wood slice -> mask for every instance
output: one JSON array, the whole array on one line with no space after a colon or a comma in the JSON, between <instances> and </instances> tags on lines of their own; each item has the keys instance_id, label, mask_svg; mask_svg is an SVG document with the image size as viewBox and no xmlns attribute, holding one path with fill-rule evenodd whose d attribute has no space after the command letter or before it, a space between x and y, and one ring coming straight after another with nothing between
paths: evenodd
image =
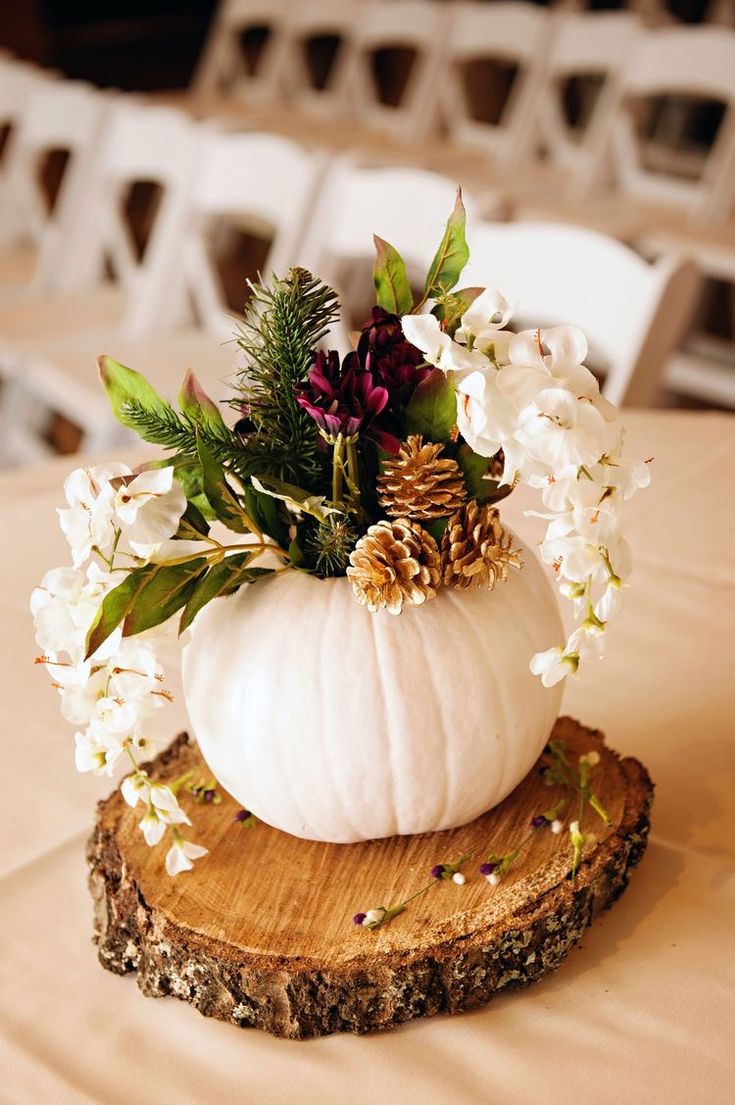
<instances>
[{"instance_id":1,"label":"wood slice","mask_svg":"<svg viewBox=\"0 0 735 1105\"><path fill-rule=\"evenodd\" d=\"M163 869L164 848L148 849L136 825L142 813L127 807L117 791L99 805L97 825L89 843L90 884L95 906L95 938L102 965L117 973L136 971L140 989L148 996L174 995L194 1004L202 1014L296 1039L347 1030L360 1033L387 1028L414 1017L468 1010L487 1002L496 991L534 981L558 966L600 910L613 904L645 850L653 788L645 767L606 748L602 734L562 717L553 731L575 755L595 749L602 755L593 786L613 819L608 828L588 808L582 828L598 837L585 851L577 876L571 878L569 837L541 829L501 885L493 887L477 873L479 864L492 852L506 853L526 832L530 818L554 803L560 792L545 785L536 767L501 805L461 829L352 844L324 844L295 838L260 823L249 829L233 819L239 807L228 794L219 805L195 806L186 794L180 799L196 824L191 836L211 850L191 871L170 879ZM390 923L372 931L352 923L354 913L400 902L427 882L432 864L456 861L465 852L476 853L466 868L466 885L440 880ZM148 767L152 775L165 781L188 771L210 775L198 750L184 733Z\"/></svg>"}]
</instances>

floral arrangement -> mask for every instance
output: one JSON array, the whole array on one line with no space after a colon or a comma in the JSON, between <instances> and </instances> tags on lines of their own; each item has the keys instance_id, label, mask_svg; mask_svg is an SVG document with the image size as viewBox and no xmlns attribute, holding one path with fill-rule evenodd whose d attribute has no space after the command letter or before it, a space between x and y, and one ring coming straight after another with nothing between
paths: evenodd
<instances>
[{"instance_id":1,"label":"floral arrangement","mask_svg":"<svg viewBox=\"0 0 735 1105\"><path fill-rule=\"evenodd\" d=\"M48 572L30 600L43 662L60 692L63 717L76 727L76 767L110 776L121 759L133 767L121 788L129 805L143 804L142 831L150 846L173 834L165 865L171 875L188 868L204 850L181 835L190 821L177 798L183 783L165 786L151 780L139 762L152 746L148 719L168 698L156 652L156 634L176 616L182 634L207 603L281 571L300 571L318 578L345 576L366 611L398 615L405 607L433 600L441 588L496 587L521 567L521 556L501 523L497 505L521 481L539 490L549 525L539 554L555 571L562 594L572 601L579 624L568 640L528 659L546 687L577 671L581 658L599 655L632 561L620 528L621 503L650 481L646 463L622 459L622 427L584 362L588 347L582 332L572 327L510 332L511 306L493 288L455 288L469 258L460 192L420 296L415 301L404 262L392 246L376 237L375 307L347 357L322 347L340 308L335 292L302 268L253 286L249 310L237 340L245 362L234 381L229 421L189 372L175 406L158 395L144 377L106 356L100 359L101 378L117 419L172 455L135 471L120 463L82 468L68 476L59 522L71 548L72 565ZM196 798L215 789L186 782Z\"/></svg>"}]
</instances>

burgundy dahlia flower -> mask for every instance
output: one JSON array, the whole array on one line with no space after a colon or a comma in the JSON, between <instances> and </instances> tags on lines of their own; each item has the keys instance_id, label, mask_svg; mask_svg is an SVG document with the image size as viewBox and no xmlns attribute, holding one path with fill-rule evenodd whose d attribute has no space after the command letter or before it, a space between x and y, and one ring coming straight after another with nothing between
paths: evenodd
<instances>
[{"instance_id":1,"label":"burgundy dahlia flower","mask_svg":"<svg viewBox=\"0 0 735 1105\"><path fill-rule=\"evenodd\" d=\"M377 383L385 387L389 393L389 406L392 410L404 408L414 389L431 371L431 366L426 365L423 353L405 339L399 317L376 305L363 328L357 349L360 364L373 375Z\"/></svg>"},{"instance_id":2,"label":"burgundy dahlia flower","mask_svg":"<svg viewBox=\"0 0 735 1105\"><path fill-rule=\"evenodd\" d=\"M340 365L337 351L326 353L319 351L305 383L296 388L296 400L306 410L326 437L335 439L339 433L348 438L361 432L388 453L396 454L401 442L380 424L380 416L386 410L389 400L389 390L375 382L373 374L362 367L356 354L349 354Z\"/></svg>"}]
</instances>

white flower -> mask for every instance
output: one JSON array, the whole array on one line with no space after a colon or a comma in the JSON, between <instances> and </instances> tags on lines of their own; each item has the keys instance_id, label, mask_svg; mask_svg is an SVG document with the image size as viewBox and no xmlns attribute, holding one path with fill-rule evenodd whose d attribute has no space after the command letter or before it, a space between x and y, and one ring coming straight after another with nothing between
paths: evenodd
<instances>
[{"instance_id":1,"label":"white flower","mask_svg":"<svg viewBox=\"0 0 735 1105\"><path fill-rule=\"evenodd\" d=\"M588 399L580 398L561 387L550 387L537 394L536 398L521 411L515 436L531 458L547 466L556 477L576 476L580 466L594 465L608 448L610 441L609 425L594 405Z\"/></svg>"},{"instance_id":2,"label":"white flower","mask_svg":"<svg viewBox=\"0 0 735 1105\"><path fill-rule=\"evenodd\" d=\"M444 331L436 317L430 314L406 315L401 319L404 335L408 341L423 352L427 362L436 366L446 372L450 371L462 373L474 371L486 367L489 363L484 355L456 342Z\"/></svg>"},{"instance_id":3,"label":"white flower","mask_svg":"<svg viewBox=\"0 0 735 1105\"><path fill-rule=\"evenodd\" d=\"M497 366L508 363L510 343L514 335L504 330L513 313L513 307L496 289L486 288L472 303L462 317L455 335L455 341L464 343L488 356Z\"/></svg>"},{"instance_id":4,"label":"white flower","mask_svg":"<svg viewBox=\"0 0 735 1105\"><path fill-rule=\"evenodd\" d=\"M458 885L463 885L466 883L466 879L465 875L461 872L455 872L452 877L453 882Z\"/></svg>"},{"instance_id":5,"label":"white flower","mask_svg":"<svg viewBox=\"0 0 735 1105\"><path fill-rule=\"evenodd\" d=\"M147 811L139 824L148 845L152 846L159 843L169 825L175 825L184 824L191 825L191 821L177 803L172 809L163 809L157 806L153 801L149 800ZM149 793L149 798L152 799L155 788L155 784Z\"/></svg>"},{"instance_id":6,"label":"white flower","mask_svg":"<svg viewBox=\"0 0 735 1105\"><path fill-rule=\"evenodd\" d=\"M177 837L166 855L166 871L170 876L174 876L185 870L190 870L193 865L192 861L207 854L208 849Z\"/></svg>"},{"instance_id":7,"label":"white flower","mask_svg":"<svg viewBox=\"0 0 735 1105\"><path fill-rule=\"evenodd\" d=\"M578 665L578 657L567 655L561 646L555 646L551 649L535 654L532 658L529 666L532 673L541 677L542 684L546 687L554 686L569 674L576 672Z\"/></svg>"},{"instance_id":8,"label":"white flower","mask_svg":"<svg viewBox=\"0 0 735 1105\"><path fill-rule=\"evenodd\" d=\"M123 779L120 788L122 796L126 803L131 807L135 807L139 800L148 801L151 783L144 771L137 771Z\"/></svg>"},{"instance_id":9,"label":"white flower","mask_svg":"<svg viewBox=\"0 0 735 1105\"><path fill-rule=\"evenodd\" d=\"M486 371L473 372L459 380L457 387L457 423L464 439L477 454L491 458L511 440L516 424L515 412L510 404L498 389L498 370L488 367Z\"/></svg>"},{"instance_id":10,"label":"white flower","mask_svg":"<svg viewBox=\"0 0 735 1105\"><path fill-rule=\"evenodd\" d=\"M569 657L576 657L578 662L583 659L601 659L603 654L605 642L605 631L594 625L585 622L582 626L578 627L570 636L565 647L565 655Z\"/></svg>"},{"instance_id":11,"label":"white flower","mask_svg":"<svg viewBox=\"0 0 735 1105\"><path fill-rule=\"evenodd\" d=\"M618 456L606 456L601 460L600 467L601 471L599 475L596 471L591 472L594 478L599 480L609 487L614 487L619 495L625 500L629 499L637 490L649 486L651 479L650 465L644 461L624 459Z\"/></svg>"},{"instance_id":12,"label":"white flower","mask_svg":"<svg viewBox=\"0 0 735 1105\"><path fill-rule=\"evenodd\" d=\"M425 356L428 363L439 366L442 358L448 356L452 343L451 337L442 330L436 317L430 314L411 314L401 317L401 325L406 340L420 350Z\"/></svg>"},{"instance_id":13,"label":"white flower","mask_svg":"<svg viewBox=\"0 0 735 1105\"><path fill-rule=\"evenodd\" d=\"M75 763L77 771L111 776L116 763L122 753L122 744L110 735L103 733L98 736L88 731L75 733Z\"/></svg>"},{"instance_id":14,"label":"white flower","mask_svg":"<svg viewBox=\"0 0 735 1105\"><path fill-rule=\"evenodd\" d=\"M621 603L621 593L620 586L610 583L606 588L602 595L594 604L594 614L601 621L605 623L609 621L618 611Z\"/></svg>"},{"instance_id":15,"label":"white flower","mask_svg":"<svg viewBox=\"0 0 735 1105\"><path fill-rule=\"evenodd\" d=\"M501 881L501 877L497 873L493 871L486 875L485 878L488 883L493 886L498 886Z\"/></svg>"},{"instance_id":16,"label":"white flower","mask_svg":"<svg viewBox=\"0 0 735 1105\"><path fill-rule=\"evenodd\" d=\"M560 835L563 830L563 823L560 819L556 819L551 822L550 828L551 832L555 835Z\"/></svg>"},{"instance_id":17,"label":"white flower","mask_svg":"<svg viewBox=\"0 0 735 1105\"><path fill-rule=\"evenodd\" d=\"M86 636L107 591L119 582L114 576L99 569L97 565L91 563L85 573L73 568L58 568L47 572L40 585L31 595L31 609L34 619L37 643L46 653L63 654L75 665L81 665L84 656ZM117 629L94 655L95 661L111 653L118 645L121 638L121 630ZM68 673L69 681L86 678L80 669L76 674Z\"/></svg>"},{"instance_id":18,"label":"white flower","mask_svg":"<svg viewBox=\"0 0 735 1105\"><path fill-rule=\"evenodd\" d=\"M114 492L109 480L130 475L131 471L126 465L114 463L76 469L67 478L64 484L64 490L69 509L58 510L61 528L70 544L74 566L78 567L88 559L94 545L105 555L113 544L115 533L113 522L114 508Z\"/></svg>"},{"instance_id":19,"label":"white flower","mask_svg":"<svg viewBox=\"0 0 735 1105\"><path fill-rule=\"evenodd\" d=\"M167 826L165 821L160 818L155 808L151 805L149 805L146 813L139 823L139 827L143 833L146 843L150 846L154 846L158 844L164 836Z\"/></svg>"},{"instance_id":20,"label":"white flower","mask_svg":"<svg viewBox=\"0 0 735 1105\"><path fill-rule=\"evenodd\" d=\"M174 478L174 467L169 467L145 471L118 487L114 499L115 517L132 550L139 556L147 558L161 542L172 536L177 530L181 516L186 508L186 496L182 487Z\"/></svg>"}]
</instances>

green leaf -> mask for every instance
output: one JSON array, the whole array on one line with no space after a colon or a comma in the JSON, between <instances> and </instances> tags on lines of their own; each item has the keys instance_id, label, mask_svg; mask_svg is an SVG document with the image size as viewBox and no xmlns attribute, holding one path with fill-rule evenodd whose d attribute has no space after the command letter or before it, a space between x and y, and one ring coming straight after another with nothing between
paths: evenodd
<instances>
[{"instance_id":1,"label":"green leaf","mask_svg":"<svg viewBox=\"0 0 735 1105\"><path fill-rule=\"evenodd\" d=\"M441 369L435 368L416 388L408 404L406 414L406 435L421 434L428 441L449 443L457 419L455 386L450 374L445 374Z\"/></svg>"},{"instance_id":2,"label":"green leaf","mask_svg":"<svg viewBox=\"0 0 735 1105\"><path fill-rule=\"evenodd\" d=\"M202 473L203 491L217 518L233 531L240 533L251 532L251 527L238 499L227 482L223 467L208 450L202 439L198 436L197 447Z\"/></svg>"},{"instance_id":3,"label":"green leaf","mask_svg":"<svg viewBox=\"0 0 735 1105\"><path fill-rule=\"evenodd\" d=\"M485 290L479 287L470 287L444 296L433 306L432 313L442 325L443 330L453 337L463 315L478 296Z\"/></svg>"},{"instance_id":4,"label":"green leaf","mask_svg":"<svg viewBox=\"0 0 735 1105\"><path fill-rule=\"evenodd\" d=\"M288 553L292 564L297 568L303 564L305 557L296 537L290 543L288 547Z\"/></svg>"},{"instance_id":5,"label":"green leaf","mask_svg":"<svg viewBox=\"0 0 735 1105\"><path fill-rule=\"evenodd\" d=\"M374 234L376 254L373 271L373 280L378 305L391 313L399 315L410 313L413 305L413 298L405 263L396 249L389 243Z\"/></svg>"},{"instance_id":6,"label":"green leaf","mask_svg":"<svg viewBox=\"0 0 735 1105\"><path fill-rule=\"evenodd\" d=\"M202 556L182 563L152 565L153 570L133 599L123 621L123 636L133 636L165 622L186 604L197 584L207 570L207 560Z\"/></svg>"},{"instance_id":7,"label":"green leaf","mask_svg":"<svg viewBox=\"0 0 735 1105\"><path fill-rule=\"evenodd\" d=\"M461 189L458 187L455 206L447 222L444 235L430 267L426 282L424 294L425 298L437 298L451 290L456 284L469 258L469 251L465 236L466 224L466 214L461 195Z\"/></svg>"},{"instance_id":8,"label":"green leaf","mask_svg":"<svg viewBox=\"0 0 735 1105\"><path fill-rule=\"evenodd\" d=\"M439 544L447 527L450 515L423 523L423 527L433 538Z\"/></svg>"},{"instance_id":9,"label":"green leaf","mask_svg":"<svg viewBox=\"0 0 735 1105\"><path fill-rule=\"evenodd\" d=\"M138 595L150 578L155 569L155 565L146 565L130 572L118 586L106 594L87 636L85 659L92 655L107 639L127 615Z\"/></svg>"},{"instance_id":10,"label":"green leaf","mask_svg":"<svg viewBox=\"0 0 735 1105\"><path fill-rule=\"evenodd\" d=\"M311 515L322 523L331 515L344 513L340 509L326 505L326 496L313 494L301 488L270 476L264 476L260 477L252 476L250 480L257 491L283 501L293 509Z\"/></svg>"},{"instance_id":11,"label":"green leaf","mask_svg":"<svg viewBox=\"0 0 735 1105\"><path fill-rule=\"evenodd\" d=\"M203 607L215 598L231 594L240 588L243 584L252 582L260 576L270 574L271 569L251 568L247 567L252 557L252 553L244 552L227 556L221 561L213 566L198 580L185 605L179 624L179 634L183 633Z\"/></svg>"},{"instance_id":12,"label":"green leaf","mask_svg":"<svg viewBox=\"0 0 735 1105\"><path fill-rule=\"evenodd\" d=\"M475 499L481 503L492 504L501 500L511 493L512 487L506 484L501 486L498 480L485 477L491 462L491 458L483 457L475 453L467 444L462 444L456 456L456 460L465 477L465 482L468 498Z\"/></svg>"},{"instance_id":13,"label":"green leaf","mask_svg":"<svg viewBox=\"0 0 735 1105\"><path fill-rule=\"evenodd\" d=\"M468 498L476 500L481 503L491 504L501 500L509 494L512 489L510 485L501 486L498 480L485 477L491 462L491 458L484 457L475 453L467 444L462 444L455 458L465 477L465 482Z\"/></svg>"},{"instance_id":14,"label":"green leaf","mask_svg":"<svg viewBox=\"0 0 735 1105\"><path fill-rule=\"evenodd\" d=\"M194 502L188 500L186 509L180 520L178 529L175 535L176 538L190 540L195 540L202 536L208 536L210 528L207 520Z\"/></svg>"},{"instance_id":15,"label":"green leaf","mask_svg":"<svg viewBox=\"0 0 735 1105\"><path fill-rule=\"evenodd\" d=\"M175 414L170 405L163 400L141 374L124 366L109 356L103 356L98 359L100 376L115 416L124 426L139 429L135 422L131 420L126 409L126 404L131 403L151 414L168 417Z\"/></svg>"},{"instance_id":16,"label":"green leaf","mask_svg":"<svg viewBox=\"0 0 735 1105\"><path fill-rule=\"evenodd\" d=\"M225 424L218 406L204 391L193 371L189 370L183 380L178 399L180 409L189 420L197 427L204 426L214 435L227 436L229 432Z\"/></svg>"},{"instance_id":17,"label":"green leaf","mask_svg":"<svg viewBox=\"0 0 735 1105\"><path fill-rule=\"evenodd\" d=\"M258 492L252 485L246 485L243 490L246 508L249 515L259 527L263 531L276 541L282 547L286 547L289 539L288 534L288 525L283 519L277 502L272 496Z\"/></svg>"}]
</instances>

